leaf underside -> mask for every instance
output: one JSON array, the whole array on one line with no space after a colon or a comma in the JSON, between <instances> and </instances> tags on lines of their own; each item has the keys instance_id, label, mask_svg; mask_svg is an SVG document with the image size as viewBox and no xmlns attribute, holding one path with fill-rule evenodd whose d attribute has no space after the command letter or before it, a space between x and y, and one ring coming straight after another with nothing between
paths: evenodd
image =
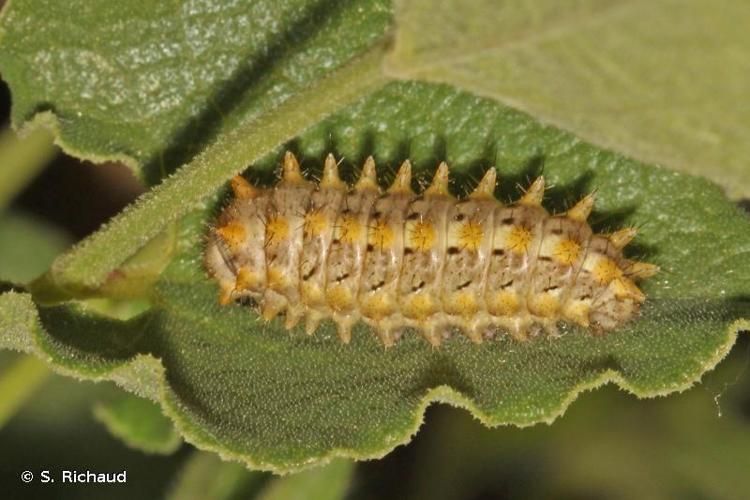
<instances>
[{"instance_id":1,"label":"leaf underside","mask_svg":"<svg viewBox=\"0 0 750 500\"><path fill-rule=\"evenodd\" d=\"M12 119L16 127L33 118L46 123L53 114L52 124L57 130L59 143L72 155L97 161L112 159L127 162L147 184L155 184L220 137L271 110L381 39L391 20L391 6L387 0L258 0L183 2L84 0L74 1L40 0L12 3L2 10L0 68L13 93Z\"/></svg>"},{"instance_id":2,"label":"leaf underside","mask_svg":"<svg viewBox=\"0 0 750 500\"><path fill-rule=\"evenodd\" d=\"M750 3L731 0L707 2L700 0L578 0L561 3L556 0L446 0L436 4L430 0L396 1L396 43L388 65L391 76L448 83L513 106L597 144L637 158L706 177L723 186L733 198L750 196L750 170L746 161L750 153L747 138L750 133L750 107L736 105L744 100L750 85L750 60L745 56L750 40Z\"/></svg>"},{"instance_id":3,"label":"leaf underside","mask_svg":"<svg viewBox=\"0 0 750 500\"><path fill-rule=\"evenodd\" d=\"M9 293L0 298L0 310L14 308L13 327L1 328L0 345L36 353L66 372L83 377L113 379L134 392L159 401L188 441L259 468L280 471L296 470L338 455L359 458L377 457L409 439L420 423L424 409L432 400L467 407L487 425L528 425L557 418L580 391L611 381L640 396L652 396L686 388L717 363L730 348L739 329L747 327L750 270L742 264L750 253L750 223L715 187L704 180L659 169L595 147L501 105L439 84L393 83L321 123L289 144L311 175L319 173L322 157L330 151L342 158L343 175L351 182L366 154L374 154L382 181L390 180L402 159L412 158L418 178L428 179L439 159L450 162L456 194L464 193L485 169L496 164L502 181L496 196L508 202L542 170L551 185L544 205L557 212L594 188L599 202L590 222L600 231L636 224L641 230L628 255L658 264L664 271L642 284L648 299L640 318L601 338L567 326L561 338L538 338L523 344L504 337L478 346L459 336L434 349L416 335L408 335L393 348L384 349L365 326L355 329L352 344L342 346L329 322L310 338L297 329L287 333L278 321L265 324L249 306L219 306L217 286L207 278L200 259L206 229L226 199L223 191L179 222L176 252L154 288L149 311L126 322L98 316L75 303L38 309L35 313L27 296ZM259 183L271 181L278 156L270 155L248 171Z\"/></svg>"}]
</instances>

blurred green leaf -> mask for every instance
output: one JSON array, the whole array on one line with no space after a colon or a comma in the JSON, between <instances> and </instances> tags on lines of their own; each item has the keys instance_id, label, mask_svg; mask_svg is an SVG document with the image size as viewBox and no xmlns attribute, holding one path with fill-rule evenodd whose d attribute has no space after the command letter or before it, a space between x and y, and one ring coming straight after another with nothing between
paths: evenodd
<instances>
[{"instance_id":1,"label":"blurred green leaf","mask_svg":"<svg viewBox=\"0 0 750 500\"><path fill-rule=\"evenodd\" d=\"M49 162L56 152L52 142L53 138L50 130L43 128L37 128L30 131L24 131L20 136L8 128L0 132L0 211L1 213L10 202Z\"/></svg>"},{"instance_id":2,"label":"blurred green leaf","mask_svg":"<svg viewBox=\"0 0 750 500\"><path fill-rule=\"evenodd\" d=\"M165 454L170 454L176 451L183 442L170 420L162 414L161 408L154 402L127 394L122 394L117 398L110 401L96 403L94 410L94 417L104 425L110 433L132 448L148 453Z\"/></svg>"},{"instance_id":3,"label":"blurred green leaf","mask_svg":"<svg viewBox=\"0 0 750 500\"><path fill-rule=\"evenodd\" d=\"M0 418L0 429L33 394L36 390L47 378L51 373L49 368L43 361L31 356L18 356L13 362L4 367L0 371Z\"/></svg>"},{"instance_id":4,"label":"blurred green leaf","mask_svg":"<svg viewBox=\"0 0 750 500\"><path fill-rule=\"evenodd\" d=\"M71 244L71 238L58 228L44 221L22 212L10 211L0 214L0 256L0 280L22 284L30 281L45 271L56 256Z\"/></svg>"},{"instance_id":5,"label":"blurred green leaf","mask_svg":"<svg viewBox=\"0 0 750 500\"><path fill-rule=\"evenodd\" d=\"M750 58L746 57L750 41L750 3L731 0L660 0L654 1L580 0L561 2L554 0L452 0L435 3L429 0L397 1L397 42L388 66L391 76L449 83L526 111L544 121L573 132L594 143L637 158L707 177L721 185L734 197L750 196L750 141L750 108L745 104L750 83Z\"/></svg>"},{"instance_id":6,"label":"blurred green leaf","mask_svg":"<svg viewBox=\"0 0 750 500\"><path fill-rule=\"evenodd\" d=\"M504 337L478 346L458 337L435 350L415 335L409 335L392 349L384 350L365 326L356 330L351 345L341 345L329 323L310 338L298 331L286 332L279 321L266 324L248 306L221 307L217 302L217 286L207 278L200 259L206 228L221 203L221 190L207 206L196 208L178 225L174 257L155 286L151 310L126 322L102 317L74 303L35 310L29 295L11 293L0 296L0 345L44 356L59 369L84 377L113 379L133 392L160 402L187 441L258 468L280 471L297 470L335 457L367 458L380 456L411 437L420 424L425 406L436 400L467 408L487 425L528 425L557 418L580 391L610 382L641 396L661 395L688 387L727 354L739 329L747 327L750 269L743 264L750 252L750 221L714 186L700 179L656 168L598 148L498 104L440 85L395 83L322 122L294 142L306 166L319 165L327 149L347 158L341 166L350 180L363 156L374 153L389 178L397 164L408 156L421 179L431 174L438 159L448 159L461 187L492 163L498 165L503 182L499 198L518 197L519 189L542 168L552 186L545 205L558 211L590 189L597 188L598 207L591 219L598 230L629 224L643 228L632 250L661 266L663 272L643 285L649 300L641 316L610 336L593 337L580 329L566 328L561 338L541 338L521 344ZM262 175L279 157L269 156L252 173Z\"/></svg>"},{"instance_id":7,"label":"blurred green leaf","mask_svg":"<svg viewBox=\"0 0 750 500\"><path fill-rule=\"evenodd\" d=\"M258 498L260 500L304 500L308 499L325 500L338 500L344 498L350 483L354 467L352 461L337 459L326 466L295 474L290 475L275 479L262 491Z\"/></svg>"},{"instance_id":8,"label":"blurred green leaf","mask_svg":"<svg viewBox=\"0 0 750 500\"><path fill-rule=\"evenodd\" d=\"M217 455L200 452L194 452L183 468L167 494L169 500L235 500L253 498L267 478L267 474L256 472L252 472L239 463L222 461Z\"/></svg>"}]
</instances>

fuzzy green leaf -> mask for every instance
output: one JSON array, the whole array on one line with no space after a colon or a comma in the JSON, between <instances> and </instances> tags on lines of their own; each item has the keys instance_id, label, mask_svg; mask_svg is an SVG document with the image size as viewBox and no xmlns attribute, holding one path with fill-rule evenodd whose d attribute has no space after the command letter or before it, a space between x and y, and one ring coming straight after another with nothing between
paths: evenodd
<instances>
[{"instance_id":1,"label":"fuzzy green leaf","mask_svg":"<svg viewBox=\"0 0 750 500\"><path fill-rule=\"evenodd\" d=\"M265 121L254 127L274 126L268 122L268 112L381 39L390 19L390 5L382 0L341 1L337 0L261 0L177 2L86 0L11 2L2 11L0 71L13 92L12 120L16 126L33 119L53 123L60 143L70 154L99 161L109 159L126 161L147 181L155 182L196 155L216 138L262 116Z\"/></svg>"},{"instance_id":2,"label":"fuzzy green leaf","mask_svg":"<svg viewBox=\"0 0 750 500\"><path fill-rule=\"evenodd\" d=\"M733 197L750 196L750 142L750 107L743 105L750 87L750 58L746 57L750 41L750 3L733 0L704 1L700 0L580 0L561 2L557 0L449 0L436 3L430 0L398 1L396 46L388 67L391 76L449 83L505 103L605 147L614 149L634 157L710 178L724 187Z\"/></svg>"},{"instance_id":3,"label":"fuzzy green leaf","mask_svg":"<svg viewBox=\"0 0 750 500\"><path fill-rule=\"evenodd\" d=\"M631 252L659 265L664 272L643 284L649 299L640 318L609 335L594 337L579 329L566 328L563 336L519 343L505 337L479 345L457 337L436 350L415 335L408 335L394 348L385 350L365 327L356 328L351 345L341 345L329 323L310 338L298 330L286 332L278 320L266 325L249 306L220 307L215 283L207 279L200 259L206 228L222 202L222 191L206 207L196 208L178 224L175 255L154 288L151 310L126 322L103 317L74 303L35 310L29 296L11 293L0 297L0 345L40 354L62 370L84 377L114 379L130 390L160 402L187 441L258 468L280 471L296 470L338 456L361 458L377 457L409 439L419 425L425 407L434 400L465 407L487 425L514 424L522 426L555 419L581 391L610 381L640 396L653 396L687 388L718 362L730 348L739 329L747 327L750 269L743 264L750 253L750 222L716 187L701 179L653 167L598 148L498 104L441 85L397 83L387 87L316 126L294 143L306 166L317 168L328 149L348 159L341 165L350 181L363 156L374 153L383 178L391 177L395 166L408 156L413 159L417 176L428 177L439 159L447 159L461 189L490 165L497 165L501 178L500 199L517 197L522 186L542 169L552 186L544 205L558 211L591 189L597 189L598 206L591 219L598 230L633 224L642 228ZM279 158L273 155L252 172L261 178Z\"/></svg>"}]
</instances>

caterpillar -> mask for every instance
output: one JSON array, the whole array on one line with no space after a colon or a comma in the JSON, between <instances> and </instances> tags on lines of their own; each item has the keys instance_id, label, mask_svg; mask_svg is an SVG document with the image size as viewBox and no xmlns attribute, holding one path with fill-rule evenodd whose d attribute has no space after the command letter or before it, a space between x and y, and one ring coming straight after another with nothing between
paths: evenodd
<instances>
[{"instance_id":1,"label":"caterpillar","mask_svg":"<svg viewBox=\"0 0 750 500\"><path fill-rule=\"evenodd\" d=\"M580 325L594 334L616 329L636 315L645 297L634 281L655 275L657 265L625 259L621 251L636 235L635 228L625 228L609 234L595 234L586 222L595 201L590 193L563 214L551 215L542 206L545 184L543 176L536 179L517 202L505 206L495 199L496 169L490 167L472 193L460 200L449 193L449 168L441 162L429 187L419 195L411 190L411 162L402 163L391 186L383 193L379 187L373 157L367 158L357 183L351 189L340 179L335 156L328 154L318 186L303 178L297 158L288 151L283 159L281 181L271 189L258 189L238 174L230 182L234 197L209 231L204 260L208 273L219 282L221 304L228 304L245 297L258 303L261 317L269 321L284 312L286 328L291 329L304 318L306 333L313 334L323 319L333 319L342 342L349 343L353 326L360 320L371 326L385 346L392 346L408 327L418 330L430 344L437 346L457 329L477 344L501 331L521 340L541 334L558 335L558 321Z\"/></svg>"}]
</instances>

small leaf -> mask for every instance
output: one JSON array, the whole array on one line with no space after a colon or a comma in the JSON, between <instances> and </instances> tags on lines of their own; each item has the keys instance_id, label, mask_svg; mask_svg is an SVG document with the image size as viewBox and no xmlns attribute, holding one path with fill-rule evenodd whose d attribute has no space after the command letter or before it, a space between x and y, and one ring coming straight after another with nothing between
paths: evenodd
<instances>
[{"instance_id":1,"label":"small leaf","mask_svg":"<svg viewBox=\"0 0 750 500\"><path fill-rule=\"evenodd\" d=\"M130 395L121 395L116 399L111 401L98 403L94 408L94 417L104 425L110 433L121 440L130 447L147 453L164 454L170 454L177 450L182 442L171 421L164 416L159 406L154 402Z\"/></svg>"},{"instance_id":2,"label":"small leaf","mask_svg":"<svg viewBox=\"0 0 750 500\"><path fill-rule=\"evenodd\" d=\"M259 494L258 500L304 500L312 498L319 500L338 500L344 498L349 485L354 467L352 461L337 459L326 466L272 480L268 486Z\"/></svg>"},{"instance_id":3,"label":"small leaf","mask_svg":"<svg viewBox=\"0 0 750 500\"><path fill-rule=\"evenodd\" d=\"M166 497L170 500L225 500L254 498L257 492L267 478L266 474L248 471L242 464L222 461L217 455L195 451L186 463L175 482L171 487Z\"/></svg>"},{"instance_id":4,"label":"small leaf","mask_svg":"<svg viewBox=\"0 0 750 500\"><path fill-rule=\"evenodd\" d=\"M298 470L340 456L362 459L380 456L408 439L418 429L425 406L437 400L466 408L487 425L514 424L522 426L555 420L581 391L609 382L646 398L688 388L728 352L739 330L747 327L750 269L743 264L750 252L750 220L705 180L649 166L582 142L573 136L492 102L440 85L397 82L320 123L293 143L305 165L318 167L328 149L346 158L341 167L350 181L364 156L375 154L383 179L406 157L413 158L416 175L422 180L432 173L438 160L447 159L460 188L491 165L497 165L501 179L500 199L514 198L541 168L552 185L544 205L559 211L586 192L597 188L597 207L591 219L598 230L632 224L642 229L630 250L659 265L663 272L643 284L649 299L640 317L612 334L597 337L575 328L566 328L563 336L520 343L505 337L476 346L460 336L435 350L415 335L408 335L393 348L385 351L365 326L355 330L351 345L341 345L329 323L312 336L285 331L279 321L264 323L250 307L218 305L218 288L201 267L205 230L221 206L222 190L206 206L193 209L177 226L175 254L151 294L152 309L126 322L102 317L74 302L35 310L28 295L10 293L0 296L0 346L37 353L61 370L83 377L114 380L134 392L159 402L188 442L259 468L282 472ZM266 158L261 165L273 164L279 156ZM263 176L260 167L250 173Z\"/></svg>"},{"instance_id":5,"label":"small leaf","mask_svg":"<svg viewBox=\"0 0 750 500\"><path fill-rule=\"evenodd\" d=\"M750 108L737 104L745 101L750 83L750 60L745 56L750 42L750 6L747 2L687 0L625 1L580 0L572 3L553 0L512 0L499 3L492 0L452 0L436 3L429 0L397 1L396 44L388 65L391 76L448 83L526 111L544 121L573 132L586 140L640 159L706 177L723 186L733 197L750 196L750 170L746 164L750 154Z\"/></svg>"}]
</instances>

